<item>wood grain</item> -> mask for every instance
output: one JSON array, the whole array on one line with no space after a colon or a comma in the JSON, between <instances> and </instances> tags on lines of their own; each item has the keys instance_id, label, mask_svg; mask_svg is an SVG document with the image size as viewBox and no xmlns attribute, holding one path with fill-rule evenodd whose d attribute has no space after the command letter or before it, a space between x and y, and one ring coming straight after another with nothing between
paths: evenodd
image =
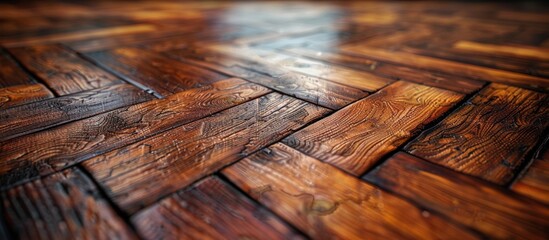
<instances>
[{"instance_id":1,"label":"wood grain","mask_svg":"<svg viewBox=\"0 0 549 240\"><path fill-rule=\"evenodd\" d=\"M444 214L448 218L479 231L492 238L499 239L546 239L549 235L548 229L549 221L546 217L549 213L548 207L499 187L452 171L429 163L400 151L365 177L369 181L381 187L397 193L430 210Z\"/></svg>"},{"instance_id":2,"label":"wood grain","mask_svg":"<svg viewBox=\"0 0 549 240\"><path fill-rule=\"evenodd\" d=\"M42 175L54 172L113 149L138 141L174 127L196 120L219 111L239 104L267 93L268 89L237 79L228 79L209 86L193 89L173 95L165 99L160 99L122 108L70 123L45 131L12 139L8 141L0 142L0 185L4 187Z\"/></svg>"},{"instance_id":3,"label":"wood grain","mask_svg":"<svg viewBox=\"0 0 549 240\"><path fill-rule=\"evenodd\" d=\"M223 170L222 173L249 195L310 236L315 239L419 239L446 239L450 238L461 239L475 239L474 235L469 232L447 222L431 212L422 210L407 202L391 194L348 175L332 166L307 156L283 144L275 144Z\"/></svg>"},{"instance_id":4,"label":"wood grain","mask_svg":"<svg viewBox=\"0 0 549 240\"><path fill-rule=\"evenodd\" d=\"M229 78L228 76L187 64L179 62L156 53L134 48L119 48L111 50L87 54L102 65L125 76L127 80L146 87L159 94L163 97L192 88L199 87L213 83L219 80Z\"/></svg>"},{"instance_id":5,"label":"wood grain","mask_svg":"<svg viewBox=\"0 0 549 240\"><path fill-rule=\"evenodd\" d=\"M539 155L535 157L532 163L528 168L524 175L519 177L517 181L511 186L511 189L516 192L524 195L549 205L549 145L546 141L545 144L539 153Z\"/></svg>"},{"instance_id":6,"label":"wood grain","mask_svg":"<svg viewBox=\"0 0 549 240\"><path fill-rule=\"evenodd\" d=\"M135 235L127 225L116 213L109 204L99 193L92 181L81 171L73 168L59 173L0 192L1 203L0 207L1 217L5 223L6 230L13 234L12 239L27 239L31 240L38 239L136 239Z\"/></svg>"},{"instance_id":7,"label":"wood grain","mask_svg":"<svg viewBox=\"0 0 549 240\"><path fill-rule=\"evenodd\" d=\"M118 205L128 213L133 213L143 207L151 204L160 198L184 187L204 176L213 173L226 165L236 161L292 133L296 129L318 118L327 113L326 109L295 99L275 93L265 96L226 110L214 115L182 126L128 146L110 152L84 162L84 165Z\"/></svg>"},{"instance_id":8,"label":"wood grain","mask_svg":"<svg viewBox=\"0 0 549 240\"><path fill-rule=\"evenodd\" d=\"M350 45L341 49L346 53L359 56L363 55L377 60L398 63L415 68L446 73L478 80L495 82L533 88L540 88L545 90L549 90L549 79L511 72L483 67L469 64L461 63L430 57L413 54L397 51L390 51L370 48L359 45Z\"/></svg>"},{"instance_id":9,"label":"wood grain","mask_svg":"<svg viewBox=\"0 0 549 240\"><path fill-rule=\"evenodd\" d=\"M40 84L28 84L24 85L18 85L4 88L0 88L0 110L17 106L37 101L54 97L53 93L48 90L44 85Z\"/></svg>"},{"instance_id":10,"label":"wood grain","mask_svg":"<svg viewBox=\"0 0 549 240\"><path fill-rule=\"evenodd\" d=\"M199 182L187 189L176 193L133 216L132 220L141 234L146 239L271 239L299 239L298 235L277 217L258 205L217 177L210 177Z\"/></svg>"},{"instance_id":11,"label":"wood grain","mask_svg":"<svg viewBox=\"0 0 549 240\"><path fill-rule=\"evenodd\" d=\"M351 105L286 138L283 142L309 155L334 165L354 175L359 176L386 154L392 151L419 132L427 124L440 116L462 98L461 94L407 82L399 81L370 96Z\"/></svg>"},{"instance_id":12,"label":"wood grain","mask_svg":"<svg viewBox=\"0 0 549 240\"><path fill-rule=\"evenodd\" d=\"M500 55L513 57L526 58L530 58L535 60L544 61L549 61L549 49L545 48L538 48L526 46L500 45L488 44L476 42L464 41L459 41L454 44L454 48L473 52L488 53L492 55Z\"/></svg>"},{"instance_id":13,"label":"wood grain","mask_svg":"<svg viewBox=\"0 0 549 240\"><path fill-rule=\"evenodd\" d=\"M549 95L499 84L491 84L449 116L434 127L423 133L413 142L406 146L406 150L412 154L463 173L471 175L499 184L503 185L509 182L517 172L516 168L522 164L526 156L540 138L542 133L549 125Z\"/></svg>"},{"instance_id":14,"label":"wood grain","mask_svg":"<svg viewBox=\"0 0 549 240\"><path fill-rule=\"evenodd\" d=\"M245 60L199 48L190 48L166 52L170 57L229 75L239 77L300 99L332 109L338 109L367 95L367 92L340 84L314 77L291 72L274 66L264 64L254 61Z\"/></svg>"},{"instance_id":15,"label":"wood grain","mask_svg":"<svg viewBox=\"0 0 549 240\"><path fill-rule=\"evenodd\" d=\"M92 116L122 107L131 105L153 99L152 96L137 88L127 84L118 84L92 90L50 99L42 101L11 108L0 112L0 141L3 141L51 127L61 125L68 122Z\"/></svg>"},{"instance_id":16,"label":"wood grain","mask_svg":"<svg viewBox=\"0 0 549 240\"><path fill-rule=\"evenodd\" d=\"M315 59L321 60L331 64L337 64L357 69L357 70L366 71L386 77L390 79L400 80L404 80L422 84L429 86L445 89L466 94L471 93L479 89L483 86L484 82L448 74L438 72L426 71L416 69L388 62L384 62L378 61L361 56L359 57L340 53L302 48L290 48L285 50L286 52Z\"/></svg>"},{"instance_id":17,"label":"wood grain","mask_svg":"<svg viewBox=\"0 0 549 240\"><path fill-rule=\"evenodd\" d=\"M19 85L31 84L35 83L33 79L23 71L13 59L2 49L0 49L0 88L2 88Z\"/></svg>"},{"instance_id":18,"label":"wood grain","mask_svg":"<svg viewBox=\"0 0 549 240\"><path fill-rule=\"evenodd\" d=\"M39 77L54 91L59 95L64 95L89 90L122 82L114 76L106 72L89 62L81 58L74 52L60 45L55 44L53 45L41 45L25 47L11 48L9 50L28 70Z\"/></svg>"}]
</instances>

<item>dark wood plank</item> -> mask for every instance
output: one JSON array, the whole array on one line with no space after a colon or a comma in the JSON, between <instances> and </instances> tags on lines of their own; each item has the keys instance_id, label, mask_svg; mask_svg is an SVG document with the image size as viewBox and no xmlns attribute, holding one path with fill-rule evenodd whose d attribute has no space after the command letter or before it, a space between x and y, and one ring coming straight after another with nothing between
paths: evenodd
<instances>
[{"instance_id":1,"label":"dark wood plank","mask_svg":"<svg viewBox=\"0 0 549 240\"><path fill-rule=\"evenodd\" d=\"M447 218L477 230L492 238L499 239L547 239L549 224L549 211L548 207L499 187L427 162L400 151L365 177L369 181L381 187L408 198L427 209L444 214Z\"/></svg>"},{"instance_id":2,"label":"dark wood plank","mask_svg":"<svg viewBox=\"0 0 549 240\"><path fill-rule=\"evenodd\" d=\"M390 51L365 47L359 44L355 45L350 45L342 48L343 52L359 56L361 55L381 61L393 62L415 68L445 73L469 78L478 80L502 83L536 89L541 89L545 91L549 90L549 79L495 69L468 64L450 61L442 59L424 56L398 51Z\"/></svg>"},{"instance_id":3,"label":"dark wood plank","mask_svg":"<svg viewBox=\"0 0 549 240\"><path fill-rule=\"evenodd\" d=\"M187 190L178 192L133 216L132 220L140 233L146 239L271 239L299 239L299 236L278 218L243 195L223 181L216 177L210 177L194 185Z\"/></svg>"},{"instance_id":4,"label":"dark wood plank","mask_svg":"<svg viewBox=\"0 0 549 240\"><path fill-rule=\"evenodd\" d=\"M502 185L507 184L517 172L516 168L522 164L526 156L540 138L542 133L549 125L549 95L499 84L491 84L452 114L434 127L425 132L416 140L407 146L406 150L412 154L463 173L469 174Z\"/></svg>"},{"instance_id":5,"label":"dark wood plank","mask_svg":"<svg viewBox=\"0 0 549 240\"><path fill-rule=\"evenodd\" d=\"M283 218L315 239L327 239L331 238L344 239L467 239L476 238L473 234L450 223L431 212L423 210L387 192L359 180L330 165L307 156L283 144L275 144L223 170L222 173L243 190L255 199L269 208Z\"/></svg>"},{"instance_id":6,"label":"dark wood plank","mask_svg":"<svg viewBox=\"0 0 549 240\"><path fill-rule=\"evenodd\" d=\"M549 205L549 146L548 142L545 142L544 149L541 150L527 170L511 187L512 190L516 192L524 195Z\"/></svg>"},{"instance_id":7,"label":"dark wood plank","mask_svg":"<svg viewBox=\"0 0 549 240\"><path fill-rule=\"evenodd\" d=\"M239 77L309 102L333 109L338 109L367 95L367 92L358 89L335 83L314 77L291 72L271 65L267 65L252 61L240 59L210 51L202 48L194 48L190 48L166 52L172 58L204 67L229 75Z\"/></svg>"},{"instance_id":8,"label":"dark wood plank","mask_svg":"<svg viewBox=\"0 0 549 240\"><path fill-rule=\"evenodd\" d=\"M31 240L38 239L137 239L133 232L128 226L116 213L101 195L91 180L79 170L73 168L56 174L9 189L0 193L1 202L0 211L8 231L13 234L12 239L27 239Z\"/></svg>"},{"instance_id":9,"label":"dark wood plank","mask_svg":"<svg viewBox=\"0 0 549 240\"><path fill-rule=\"evenodd\" d=\"M28 104L0 111L0 141L2 141L38 131L72 121L92 116L118 108L131 105L153 99L153 96L131 85L125 84L118 84L92 90L50 99L43 101Z\"/></svg>"},{"instance_id":10,"label":"dark wood plank","mask_svg":"<svg viewBox=\"0 0 549 240\"><path fill-rule=\"evenodd\" d=\"M60 45L53 45L41 45L25 47L11 48L9 50L27 69L39 77L54 91L59 95L64 95L94 89L122 82L114 76L106 72L89 62L81 58L74 52Z\"/></svg>"},{"instance_id":11,"label":"dark wood plank","mask_svg":"<svg viewBox=\"0 0 549 240\"><path fill-rule=\"evenodd\" d=\"M343 67L325 64L321 62L270 51L266 51L258 49L244 48L238 48L227 45L212 45L207 45L207 48L224 53L231 56L238 56L242 58L251 60L270 65L274 65L281 68L316 77L322 78L334 82L360 89L368 91L376 91L394 81L392 80L365 72Z\"/></svg>"},{"instance_id":12,"label":"dark wood plank","mask_svg":"<svg viewBox=\"0 0 549 240\"><path fill-rule=\"evenodd\" d=\"M228 78L228 76L170 59L159 54L145 50L134 48L118 48L113 50L91 53L87 54L102 65L125 76L127 80L137 83L148 88L162 96L166 96L189 89L207 85L219 80Z\"/></svg>"},{"instance_id":13,"label":"dark wood plank","mask_svg":"<svg viewBox=\"0 0 549 240\"><path fill-rule=\"evenodd\" d=\"M357 102L286 138L283 142L309 155L334 165L354 175L359 176L386 154L392 151L416 134L427 124L440 116L462 98L461 94L407 82L399 81L364 99Z\"/></svg>"},{"instance_id":14,"label":"dark wood plank","mask_svg":"<svg viewBox=\"0 0 549 240\"><path fill-rule=\"evenodd\" d=\"M320 117L329 111L323 108L289 97L274 93L265 96L234 107L212 116L182 126L131 145L104 154L83 163L88 170L107 192L110 198L128 213L132 213L166 195L182 188L204 176L210 174L226 165L236 161L292 133L296 129Z\"/></svg>"},{"instance_id":15,"label":"dark wood plank","mask_svg":"<svg viewBox=\"0 0 549 240\"><path fill-rule=\"evenodd\" d=\"M298 55L320 60L333 64L338 64L354 68L362 71L366 71L381 75L391 79L410 81L430 86L467 94L475 91L481 88L484 84L484 82L438 72L427 71L411 68L393 63L377 61L363 56L359 57L350 55L345 55L340 53L302 48L289 48L284 51Z\"/></svg>"},{"instance_id":16,"label":"dark wood plank","mask_svg":"<svg viewBox=\"0 0 549 240\"><path fill-rule=\"evenodd\" d=\"M239 104L267 93L267 89L244 81L240 79L230 79L217 82L212 85L193 89L173 95L165 99L158 99L104 113L85 119L73 122L48 130L6 141L0 143L0 185L4 187L42 175L48 174L110 150L135 142L166 130L201 118L216 112Z\"/></svg>"},{"instance_id":17,"label":"dark wood plank","mask_svg":"<svg viewBox=\"0 0 549 240\"><path fill-rule=\"evenodd\" d=\"M4 88L0 88L0 110L20 105L54 97L53 93L47 89L44 85L40 84L28 84L26 85L18 85Z\"/></svg>"},{"instance_id":18,"label":"dark wood plank","mask_svg":"<svg viewBox=\"0 0 549 240\"><path fill-rule=\"evenodd\" d=\"M35 83L33 79L23 71L11 57L2 49L0 49L0 88L3 88L18 85L31 84Z\"/></svg>"}]
</instances>

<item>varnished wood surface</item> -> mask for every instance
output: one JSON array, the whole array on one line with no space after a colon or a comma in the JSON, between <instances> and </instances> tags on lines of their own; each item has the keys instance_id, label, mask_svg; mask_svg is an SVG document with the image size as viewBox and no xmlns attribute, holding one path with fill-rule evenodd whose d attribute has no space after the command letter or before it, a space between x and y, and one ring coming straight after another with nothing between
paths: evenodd
<instances>
[{"instance_id":1,"label":"varnished wood surface","mask_svg":"<svg viewBox=\"0 0 549 240\"><path fill-rule=\"evenodd\" d=\"M10 1L0 3L0 239L549 239L549 28L549 5L535 2L405 2L333 1L310 2L146 1Z\"/></svg>"}]
</instances>

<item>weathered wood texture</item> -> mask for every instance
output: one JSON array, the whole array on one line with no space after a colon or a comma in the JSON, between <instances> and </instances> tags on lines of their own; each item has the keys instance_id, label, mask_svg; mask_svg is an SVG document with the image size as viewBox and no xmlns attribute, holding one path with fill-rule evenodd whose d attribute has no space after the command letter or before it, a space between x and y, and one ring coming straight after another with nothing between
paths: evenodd
<instances>
[{"instance_id":1,"label":"weathered wood texture","mask_svg":"<svg viewBox=\"0 0 549 240\"><path fill-rule=\"evenodd\" d=\"M228 79L209 86L193 89L173 95L165 99L154 100L108 112L85 119L67 124L48 130L6 141L0 143L0 182L3 187L41 175L48 174L123 145L129 144L166 130L195 120L224 109L244 102L267 93L268 89L237 79Z\"/></svg>"},{"instance_id":2,"label":"weathered wood texture","mask_svg":"<svg viewBox=\"0 0 549 240\"><path fill-rule=\"evenodd\" d=\"M545 94L499 84L491 84L463 105L456 111L432 128L422 133L420 137L405 148L408 152L438 164L502 185L508 183L517 172L517 168L523 163L527 154L531 151L542 136L543 131L549 126L549 96Z\"/></svg>"},{"instance_id":3,"label":"weathered wood texture","mask_svg":"<svg viewBox=\"0 0 549 240\"><path fill-rule=\"evenodd\" d=\"M0 49L0 88L2 88L19 85L30 84L35 83L33 79L28 75L18 65L3 49Z\"/></svg>"},{"instance_id":4,"label":"weathered wood texture","mask_svg":"<svg viewBox=\"0 0 549 240\"><path fill-rule=\"evenodd\" d=\"M477 230L492 238L503 239L523 238L528 239L546 239L549 235L548 229L549 225L549 218L543 217L549 214L548 207L495 185L490 184L465 175L460 174L422 160L402 152L399 152L366 176L366 180L405 197L427 209L440 213L455 221Z\"/></svg>"},{"instance_id":5,"label":"weathered wood texture","mask_svg":"<svg viewBox=\"0 0 549 240\"><path fill-rule=\"evenodd\" d=\"M2 141L41 130L68 122L92 116L118 108L134 104L153 99L151 95L133 86L126 84L119 84L55 98L11 108L0 112L0 141Z\"/></svg>"},{"instance_id":6,"label":"weathered wood texture","mask_svg":"<svg viewBox=\"0 0 549 240\"><path fill-rule=\"evenodd\" d=\"M371 238L382 239L386 238L411 239L417 238L430 239L440 238L473 239L475 235L454 225L449 223L431 212L423 210L391 194L371 185L365 183L329 165L307 156L285 145L279 143L269 147L223 170L222 173L252 197L274 211L284 219L316 239L343 238Z\"/></svg>"},{"instance_id":7,"label":"weathered wood texture","mask_svg":"<svg viewBox=\"0 0 549 240\"><path fill-rule=\"evenodd\" d=\"M227 76L173 60L158 54L135 48L120 48L110 51L91 53L88 55L102 65L125 76L128 80L144 86L161 95L165 96L192 88L207 85L219 80L229 78Z\"/></svg>"},{"instance_id":8,"label":"weathered wood texture","mask_svg":"<svg viewBox=\"0 0 549 240\"><path fill-rule=\"evenodd\" d=\"M248 102L195 122L190 123L128 146L107 153L85 162L84 165L105 189L111 198L127 212L132 213L141 208L170 193L182 188L204 176L212 173L224 166L240 159L290 134L296 129L320 117L329 111L320 107L295 99L275 93L262 97Z\"/></svg>"},{"instance_id":9,"label":"weathered wood texture","mask_svg":"<svg viewBox=\"0 0 549 240\"><path fill-rule=\"evenodd\" d=\"M40 84L28 84L26 85L18 85L10 87L0 88L0 110L20 105L54 97L51 91L48 90L44 85Z\"/></svg>"},{"instance_id":10,"label":"weathered wood texture","mask_svg":"<svg viewBox=\"0 0 549 240\"><path fill-rule=\"evenodd\" d=\"M365 91L314 77L288 71L276 66L268 65L252 60L232 57L232 56L210 51L206 49L194 48L185 49L166 52L169 56L178 60L191 63L199 66L212 69L225 74L242 78L309 102L333 109L338 109L367 95Z\"/></svg>"},{"instance_id":11,"label":"weathered wood texture","mask_svg":"<svg viewBox=\"0 0 549 240\"><path fill-rule=\"evenodd\" d=\"M359 101L284 139L285 143L307 154L334 165L354 175L360 175L385 155L398 147L422 130L423 126L436 119L460 100L462 95L456 93L403 81L399 81L364 99Z\"/></svg>"},{"instance_id":12,"label":"weathered wood texture","mask_svg":"<svg viewBox=\"0 0 549 240\"><path fill-rule=\"evenodd\" d=\"M111 207L108 202L101 196L93 182L80 170L72 168L49 176L45 178L30 182L0 193L1 204L0 209L2 221L5 225L0 227L13 236L5 239L27 239L31 240L38 239L137 239L133 232Z\"/></svg>"},{"instance_id":13,"label":"weathered wood texture","mask_svg":"<svg viewBox=\"0 0 549 240\"><path fill-rule=\"evenodd\" d=\"M511 189L514 191L532 198L549 205L549 145L547 141L549 138L547 138L545 144L541 150L535 156L534 160L528 168L523 176L520 176L518 180L512 185Z\"/></svg>"},{"instance_id":14,"label":"weathered wood texture","mask_svg":"<svg viewBox=\"0 0 549 240\"><path fill-rule=\"evenodd\" d=\"M147 239L271 239L299 239L298 235L283 222L272 214L249 199L233 188L216 177L210 177L197 183L186 190L178 192L133 216L132 220L141 234Z\"/></svg>"},{"instance_id":15,"label":"weathered wood texture","mask_svg":"<svg viewBox=\"0 0 549 240\"><path fill-rule=\"evenodd\" d=\"M64 95L94 89L122 82L114 76L106 72L89 62L81 58L74 52L60 45L53 45L42 45L25 47L11 48L9 50L28 70L39 77L54 91L59 95Z\"/></svg>"}]
</instances>

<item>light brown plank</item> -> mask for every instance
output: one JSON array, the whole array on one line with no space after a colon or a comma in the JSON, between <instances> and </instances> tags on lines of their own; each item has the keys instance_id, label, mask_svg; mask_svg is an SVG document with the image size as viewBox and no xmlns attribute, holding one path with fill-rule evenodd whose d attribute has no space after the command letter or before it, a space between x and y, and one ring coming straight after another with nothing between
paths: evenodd
<instances>
[{"instance_id":1,"label":"light brown plank","mask_svg":"<svg viewBox=\"0 0 549 240\"><path fill-rule=\"evenodd\" d=\"M543 131L549 126L549 95L499 84L491 84L460 108L434 127L425 132L416 140L407 146L406 150L412 154L463 173L469 174L502 185L507 184L518 171L514 170L523 163L525 157L535 145Z\"/></svg>"},{"instance_id":2,"label":"light brown plank","mask_svg":"<svg viewBox=\"0 0 549 240\"><path fill-rule=\"evenodd\" d=\"M391 194L348 175L334 167L307 156L283 144L275 144L223 170L222 173L243 190L255 199L269 208L283 218L315 239L472 239L476 238L473 234L450 223L431 212L420 209L409 203Z\"/></svg>"},{"instance_id":3,"label":"light brown plank","mask_svg":"<svg viewBox=\"0 0 549 240\"><path fill-rule=\"evenodd\" d=\"M547 239L549 224L549 208L512 192L470 177L427 162L400 151L366 176L366 180L405 197L430 210L444 214L447 218L477 230L494 239Z\"/></svg>"},{"instance_id":4,"label":"light brown plank","mask_svg":"<svg viewBox=\"0 0 549 240\"><path fill-rule=\"evenodd\" d=\"M91 180L79 170L73 168L56 174L9 189L0 193L1 202L0 207L1 217L5 223L7 229L12 235L13 239L27 239L31 240L40 239L137 239L133 232L111 207L108 202L101 195Z\"/></svg>"},{"instance_id":5,"label":"light brown plank","mask_svg":"<svg viewBox=\"0 0 549 240\"><path fill-rule=\"evenodd\" d=\"M50 99L43 101L28 104L0 111L0 141L3 141L51 127L56 126L72 121L92 116L122 107L131 105L153 99L153 96L131 85L125 84L118 84L92 90Z\"/></svg>"},{"instance_id":6,"label":"light brown plank","mask_svg":"<svg viewBox=\"0 0 549 240\"><path fill-rule=\"evenodd\" d=\"M349 106L294 134L283 140L287 144L309 155L334 165L354 175L359 176L386 154L392 151L416 134L427 124L440 116L462 98L461 94L407 82L400 81L393 84L372 95Z\"/></svg>"},{"instance_id":7,"label":"light brown plank","mask_svg":"<svg viewBox=\"0 0 549 240\"><path fill-rule=\"evenodd\" d=\"M265 239L299 239L299 236L282 221L266 210L253 202L223 181L216 177L209 177L187 189L176 193L133 216L132 220L140 233L146 239Z\"/></svg>"},{"instance_id":8,"label":"light brown plank","mask_svg":"<svg viewBox=\"0 0 549 240\"><path fill-rule=\"evenodd\" d=\"M28 69L39 77L54 91L59 95L64 95L89 90L122 82L114 76L106 72L89 62L81 58L74 52L60 45L41 45L26 47L12 48L8 50Z\"/></svg>"},{"instance_id":9,"label":"light brown plank","mask_svg":"<svg viewBox=\"0 0 549 240\"><path fill-rule=\"evenodd\" d=\"M48 130L6 141L0 143L0 187L6 187L15 183L28 180L41 175L45 175L54 172L113 149L141 140L174 127L193 121L260 96L269 92L267 89L244 81L240 79L228 79L209 86L193 89L173 95L167 98L150 101L108 112L85 119L73 122Z\"/></svg>"},{"instance_id":10,"label":"light brown plank","mask_svg":"<svg viewBox=\"0 0 549 240\"><path fill-rule=\"evenodd\" d=\"M17 106L37 101L54 97L53 93L48 90L44 85L40 84L29 84L25 85L18 85L4 88L0 88L0 110Z\"/></svg>"},{"instance_id":11,"label":"light brown plank","mask_svg":"<svg viewBox=\"0 0 549 240\"><path fill-rule=\"evenodd\" d=\"M484 53L488 53L492 55L500 55L512 57L527 58L543 61L549 61L549 48L539 48L528 46L501 45L488 44L476 42L466 41L457 41L453 46L454 48L467 51Z\"/></svg>"}]
</instances>

